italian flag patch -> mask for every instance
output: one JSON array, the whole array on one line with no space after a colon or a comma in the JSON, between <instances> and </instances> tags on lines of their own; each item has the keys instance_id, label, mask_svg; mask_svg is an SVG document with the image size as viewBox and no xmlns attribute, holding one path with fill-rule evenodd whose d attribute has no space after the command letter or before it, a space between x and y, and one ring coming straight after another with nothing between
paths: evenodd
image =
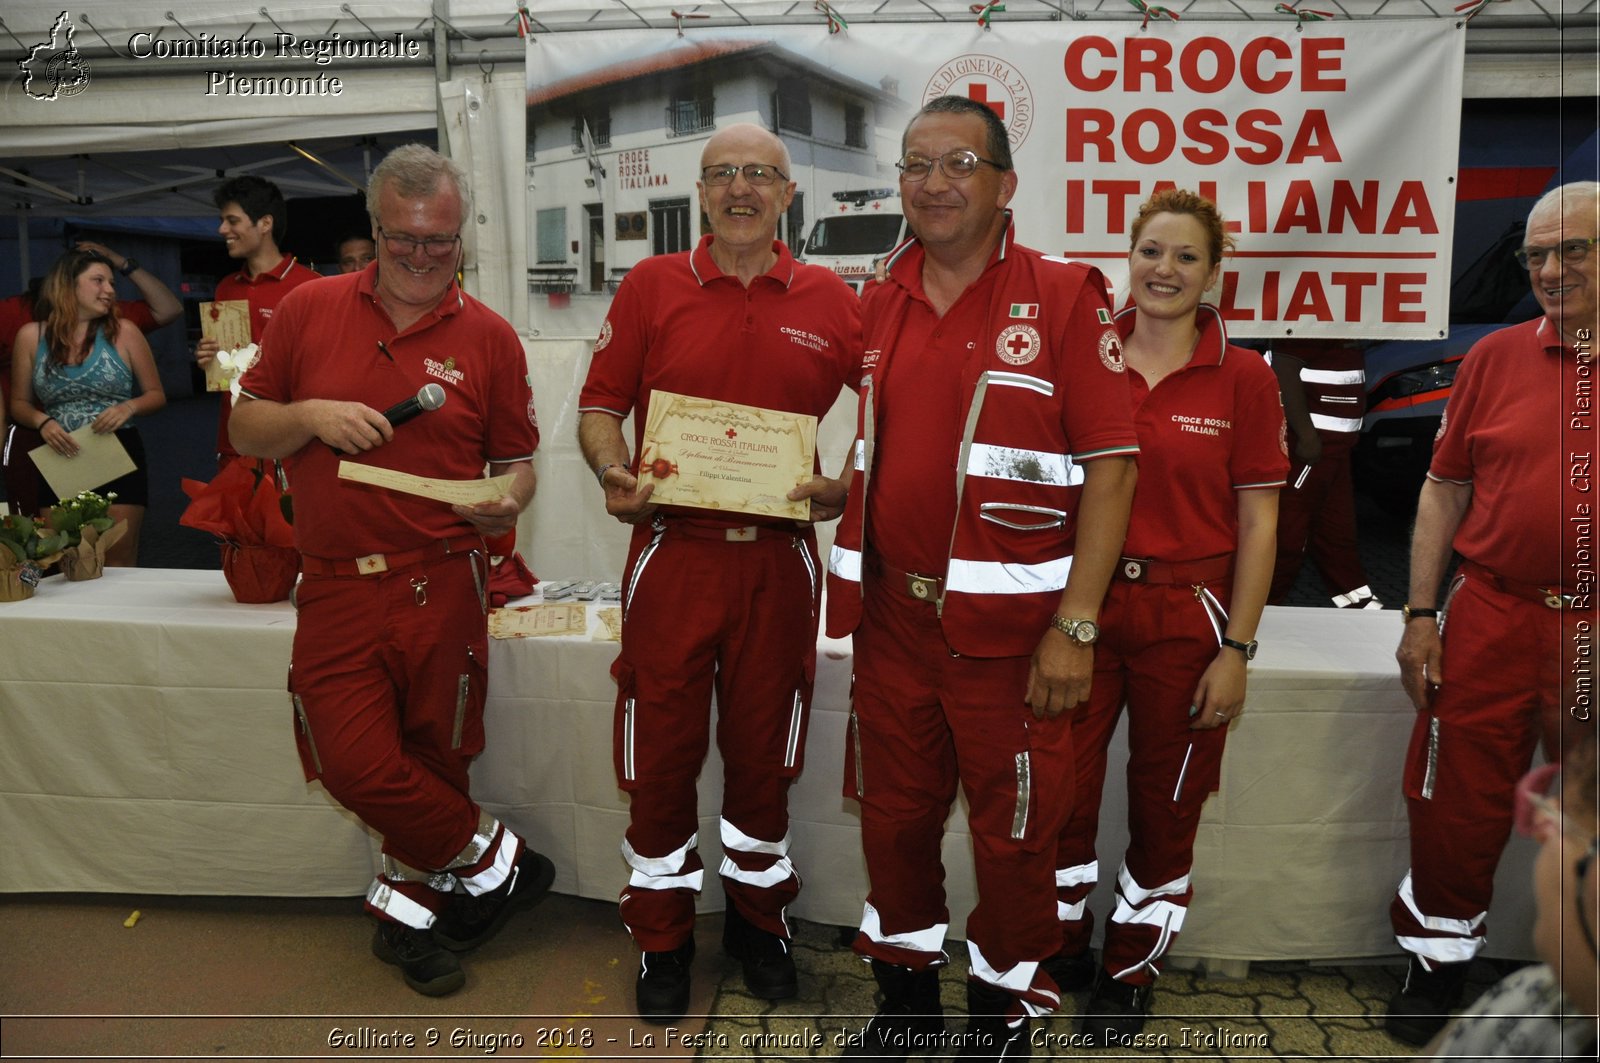
<instances>
[{"instance_id":1,"label":"italian flag patch","mask_svg":"<svg viewBox=\"0 0 1600 1063\"><path fill-rule=\"evenodd\" d=\"M1112 319L1109 311L1103 308L1097 308L1096 312L1098 322L1103 325L1108 325L1112 324Z\"/></svg>"},{"instance_id":2,"label":"italian flag patch","mask_svg":"<svg viewBox=\"0 0 1600 1063\"><path fill-rule=\"evenodd\" d=\"M1010 319L1037 319L1039 312L1039 304L1027 303L1029 304L1011 304L1009 314Z\"/></svg>"}]
</instances>

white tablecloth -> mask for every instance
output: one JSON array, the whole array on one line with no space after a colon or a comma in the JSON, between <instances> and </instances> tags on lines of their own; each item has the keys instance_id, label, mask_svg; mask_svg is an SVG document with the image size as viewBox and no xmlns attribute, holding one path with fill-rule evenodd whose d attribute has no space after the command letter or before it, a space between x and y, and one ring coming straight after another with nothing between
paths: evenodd
<instances>
[{"instance_id":1,"label":"white tablecloth","mask_svg":"<svg viewBox=\"0 0 1600 1063\"><path fill-rule=\"evenodd\" d=\"M377 845L355 819L301 779L284 685L295 618L288 605L248 606L233 603L219 572L110 569L103 580L73 584L52 577L28 602L0 604L0 871L0 890L263 895L354 895L365 891ZM1393 654L1400 626L1394 613L1268 608L1245 716L1233 725L1220 790L1207 805L1196 848L1196 898L1175 954L1221 959L1336 958L1394 954L1386 907L1406 863L1406 822L1397 779L1413 712L1399 688ZM491 652L486 752L473 767L474 794L557 862L557 891L595 898L614 898L627 876L617 850L628 816L610 766L614 642L548 638L494 642ZM805 772L791 795L793 851L806 885L791 913L823 923L857 923L866 886L855 811L840 788L850 666L850 644L823 640ZM1501 865L1490 950L1495 955L1528 955L1530 845L1517 840ZM1100 844L1103 883L1094 903L1102 917L1125 839L1120 736L1114 750ZM959 935L973 895L969 844L958 808L945 845L953 935ZM720 767L713 754L701 782L701 851L707 868L717 868ZM702 908L722 907L715 875L709 873Z\"/></svg>"}]
</instances>

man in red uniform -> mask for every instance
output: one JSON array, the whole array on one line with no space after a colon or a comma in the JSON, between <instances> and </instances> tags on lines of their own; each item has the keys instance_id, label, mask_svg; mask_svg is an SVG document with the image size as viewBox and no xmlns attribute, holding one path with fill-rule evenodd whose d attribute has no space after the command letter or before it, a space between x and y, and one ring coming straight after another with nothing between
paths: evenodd
<instances>
[{"instance_id":1,"label":"man in red uniform","mask_svg":"<svg viewBox=\"0 0 1600 1063\"><path fill-rule=\"evenodd\" d=\"M243 261L243 269L218 281L213 301L245 301L248 305L251 340L260 345L266 326L278 305L291 290L321 276L280 250L279 241L286 236L288 220L287 204L275 183L252 174L226 180L212 194L220 219L218 230L230 257ZM239 456L229 438L228 424L232 407L231 396L221 396L216 446L221 467ZM196 359L204 368L221 348L215 339L202 339L196 347Z\"/></svg>"},{"instance_id":2,"label":"man in red uniform","mask_svg":"<svg viewBox=\"0 0 1600 1063\"><path fill-rule=\"evenodd\" d=\"M1403 636L1397 653L1404 687L1418 710L1402 780L1410 821L1411 865L1390 908L1397 941L1411 955L1406 980L1390 1002L1386 1028L1399 1039L1421 1045L1440 1029L1460 998L1467 968L1484 943L1493 876L1512 824L1514 787L1542 739L1547 760L1558 761L1580 729L1593 728L1594 529L1592 384L1595 329L1600 325L1596 240L1600 217L1600 183L1580 182L1558 187L1541 198L1530 213L1520 257L1544 316L1484 337L1463 359L1418 502ZM1454 548L1464 560L1442 603L1438 594Z\"/></svg>"},{"instance_id":3,"label":"man in red uniform","mask_svg":"<svg viewBox=\"0 0 1600 1063\"><path fill-rule=\"evenodd\" d=\"M1365 368L1362 348L1353 344L1277 341L1269 356L1278 379L1283 406L1293 440L1291 481L1279 495L1277 559L1268 601L1278 605L1291 591L1308 554L1337 608L1382 609L1382 604L1373 593L1358 550L1351 456L1360 435L1365 405Z\"/></svg>"},{"instance_id":4,"label":"man in red uniform","mask_svg":"<svg viewBox=\"0 0 1600 1063\"><path fill-rule=\"evenodd\" d=\"M442 996L465 982L456 955L489 939L512 913L548 889L554 867L470 798L468 764L483 749L487 663L485 538L509 533L535 491L531 456L539 440L524 355L513 328L455 284L468 196L460 168L418 144L394 150L372 173L367 196L380 258L365 270L291 292L265 332L260 362L247 372L230 430L241 454L285 460L296 487L295 535L304 560L290 680L300 754L306 773L383 837L383 867L367 895L367 910L380 920L373 951L420 993ZM485 466L510 480L496 500L456 506L340 479L337 466L353 454L365 464L441 480L478 480ZM396 429L382 413L432 383L445 389L445 404Z\"/></svg>"},{"instance_id":5,"label":"man in red uniform","mask_svg":"<svg viewBox=\"0 0 1600 1063\"><path fill-rule=\"evenodd\" d=\"M940 851L943 827L959 783L967 795L979 899L966 924L970 958L968 1050L981 1055L1027 1055L1030 1016L1055 1009L1060 994L1039 963L1057 950L1054 847L1072 792L1069 710L1089 693L1098 611L1121 546L1133 490L1137 447L1120 347L1099 272L1015 245L1008 204L1017 185L1005 129L991 110L964 97L930 101L911 122L902 141L901 192L914 238L892 254L864 296L861 422L849 480L848 505L829 564L828 631L834 637L854 633L856 680L844 794L860 802L863 844L871 886L855 948L871 964L884 1001L853 1051L878 1056L925 1049L942 1032L937 979L948 921Z\"/></svg>"},{"instance_id":6,"label":"man in red uniform","mask_svg":"<svg viewBox=\"0 0 1600 1063\"><path fill-rule=\"evenodd\" d=\"M118 315L134 322L145 335L182 317L182 304L169 287L132 257L119 254L103 244L79 239L75 249L95 252L105 257L120 274L130 280L143 298L118 302ZM38 513L41 478L26 454L42 444L42 438L34 431L21 425L12 425L1 433L0 464L3 468L7 503L14 513L28 514ZM36 278L27 291L0 300L0 407L9 403L11 348L21 326L34 321L34 306L38 295Z\"/></svg>"},{"instance_id":7,"label":"man in red uniform","mask_svg":"<svg viewBox=\"0 0 1600 1063\"><path fill-rule=\"evenodd\" d=\"M837 399L860 357L859 302L831 270L798 264L774 234L795 192L787 149L777 137L754 125L733 125L709 138L702 153L698 192L712 231L690 252L649 258L627 274L602 328L580 401L579 442L605 493L606 511L634 527L624 581L622 649L613 670L618 682L615 764L619 786L631 794L630 823L622 849L632 874L621 896L621 915L643 954L637 984L638 1014L651 1021L674 1022L689 1006L695 898L704 878L697 837L697 778L708 747L711 695L717 698L717 739L724 766L720 875L727 898L723 948L742 962L747 987L761 999L782 999L798 992L785 909L801 887L789 853L787 792L802 766L814 663L821 572L811 524L650 503L652 476L635 466L655 390L822 417ZM632 461L620 425L631 409L636 419ZM812 520L839 515L839 505L812 505Z\"/></svg>"}]
</instances>

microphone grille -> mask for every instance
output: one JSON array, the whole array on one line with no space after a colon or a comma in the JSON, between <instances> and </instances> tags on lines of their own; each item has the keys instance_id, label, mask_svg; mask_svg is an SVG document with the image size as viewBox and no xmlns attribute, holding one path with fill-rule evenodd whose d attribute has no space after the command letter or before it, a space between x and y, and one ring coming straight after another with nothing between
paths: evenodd
<instances>
[{"instance_id":1,"label":"microphone grille","mask_svg":"<svg viewBox=\"0 0 1600 1063\"><path fill-rule=\"evenodd\" d=\"M430 383L421 388L417 394L417 400L422 409L426 411L433 411L445 404L447 394L440 384Z\"/></svg>"}]
</instances>

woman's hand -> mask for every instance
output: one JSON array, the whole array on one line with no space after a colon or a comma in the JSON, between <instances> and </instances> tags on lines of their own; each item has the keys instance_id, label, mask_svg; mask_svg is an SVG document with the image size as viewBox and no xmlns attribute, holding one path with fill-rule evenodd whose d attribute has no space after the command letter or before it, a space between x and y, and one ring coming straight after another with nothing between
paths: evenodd
<instances>
[{"instance_id":1,"label":"woman's hand","mask_svg":"<svg viewBox=\"0 0 1600 1063\"><path fill-rule=\"evenodd\" d=\"M92 423L92 430L98 434L113 432L127 424L132 418L134 411L131 402L124 401L112 405L101 412Z\"/></svg>"},{"instance_id":2,"label":"woman's hand","mask_svg":"<svg viewBox=\"0 0 1600 1063\"><path fill-rule=\"evenodd\" d=\"M80 448L77 443L66 431L57 420L52 417L47 420L39 427L38 431L41 437L53 450L65 457L75 457Z\"/></svg>"},{"instance_id":3,"label":"woman's hand","mask_svg":"<svg viewBox=\"0 0 1600 1063\"><path fill-rule=\"evenodd\" d=\"M1194 697L1195 714L1189 729L1202 730L1224 727L1243 712L1247 684L1245 656L1234 649L1224 645L1204 672L1196 689Z\"/></svg>"}]
</instances>

